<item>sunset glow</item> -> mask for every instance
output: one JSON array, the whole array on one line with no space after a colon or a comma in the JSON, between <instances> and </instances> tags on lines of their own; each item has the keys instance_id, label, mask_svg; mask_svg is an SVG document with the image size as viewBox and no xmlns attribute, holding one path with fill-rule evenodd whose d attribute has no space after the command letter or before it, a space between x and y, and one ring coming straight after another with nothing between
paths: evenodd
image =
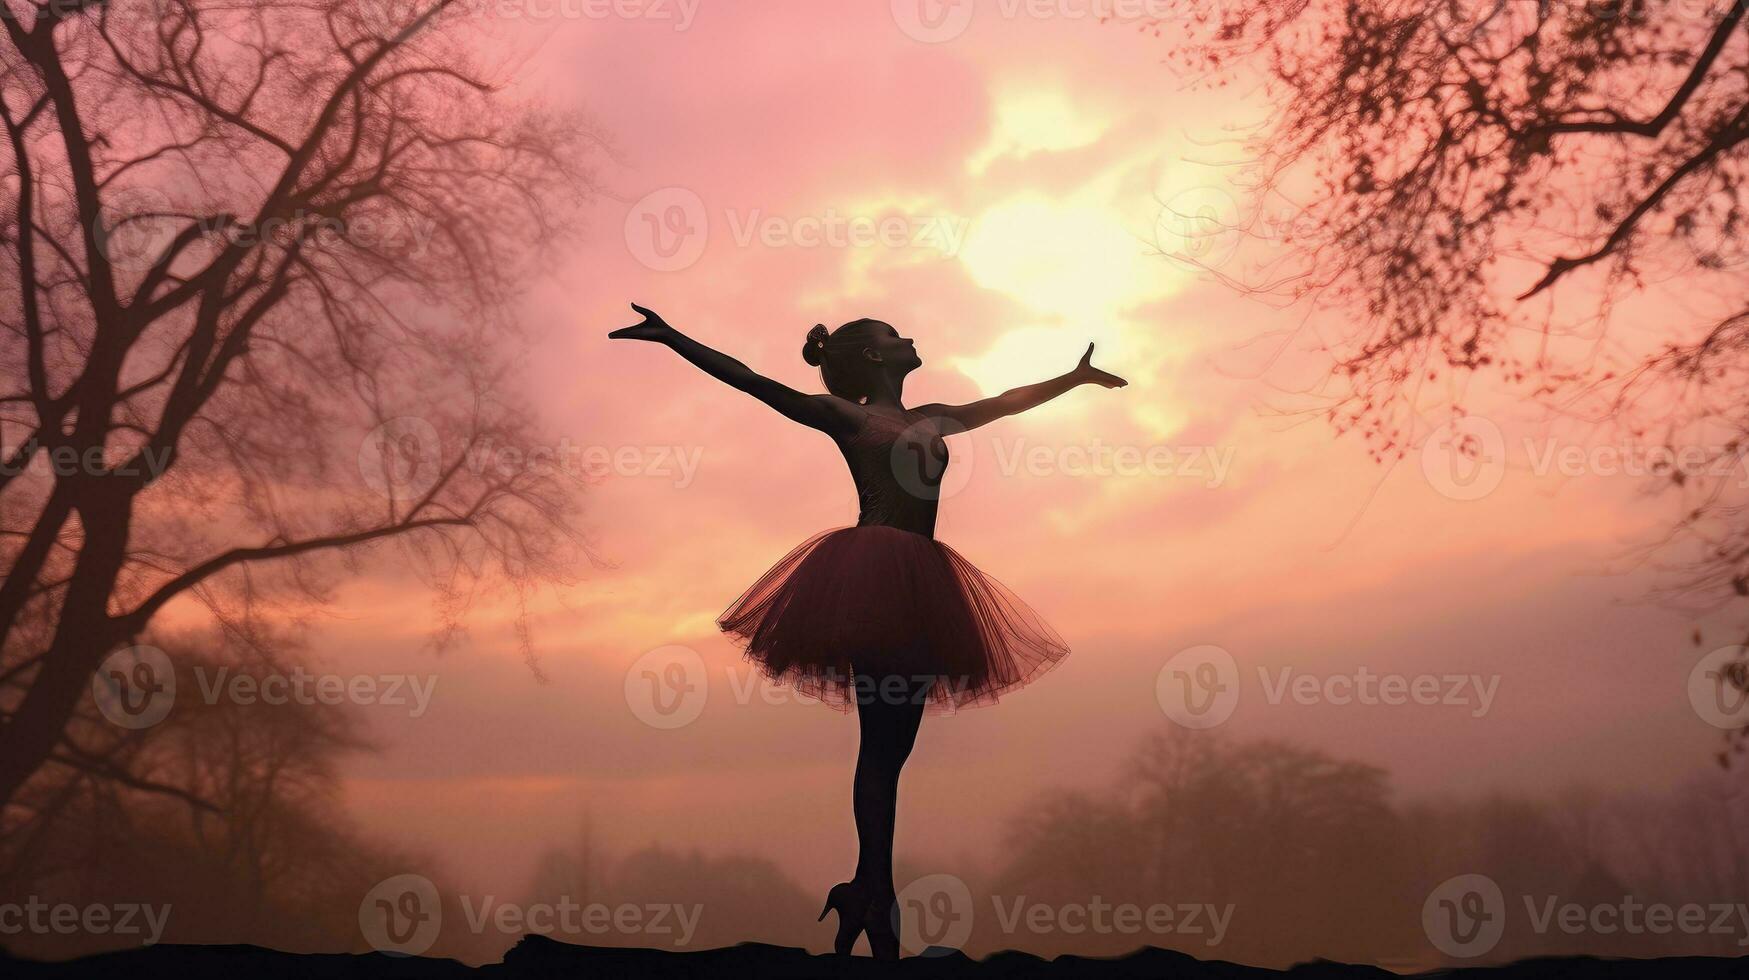
<instances>
[{"instance_id":1,"label":"sunset glow","mask_svg":"<svg viewBox=\"0 0 1749 980\"><path fill-rule=\"evenodd\" d=\"M1406 38L1461 7L1263 3L1284 20L1221 21L1256 0L1143 17L1111 3L932 0L438 4L403 52L381 22L406 4L193 4L226 27L124 4L75 5L62 29L72 81L6 46L5 124L28 147L0 180L0 261L13 263L0 356L19 366L0 397L0 554L36 566L0 594L0 738L36 753L29 767L0 759L31 874L76 893L99 864L115 887L218 909L169 941L424 954L488 963L538 928L498 924L478 906L560 894L643 908L646 895L693 889L718 916L681 941L636 930L560 937L582 946L832 946L819 904L848 916L929 905L867 884L936 880L976 894L980 925L947 947L1108 956L1146 945L1277 966L1340 955L1408 973L1485 960L1426 923L1462 911L1496 861L1513 916L1545 882L1594 896L1748 887L1741 768L1720 767L1722 745L1749 752L1749 696L1730 700L1749 572L1749 426L1742 409L1749 350L1739 239L1749 170L1649 211L1656 239L1583 235L1635 212L1578 195L1654 183L1657 167L1609 166L1563 139L1749 150L1746 36L1730 18L1705 123L1654 115L1690 59L1659 56L1639 92L1618 77L1494 85L1492 96L1621 100L1540 128L1458 107L1523 142L1479 150L1398 215L1342 204L1397 176L1391 148L1265 152L1272 125L1341 145L1341 120L1396 118L1376 106L1295 117L1281 102L1306 62L1239 53L1240 44L1321 43L1374 22ZM1229 914L1239 937L1062 929L1086 905L1141 896ZM1685 953L1684 937L1633 944L1515 925L1511 955ZM255 67L136 77L108 23L185 27L127 34L156 58L223 50ZM1625 18L1544 41L1636 53L1611 31L1704 36L1707 20ZM1462 36L1483 47L1511 24L1596 6L1505 4ZM851 710L851 661L902 682L880 709ZM362 200L418 233L384 244L338 218ZM1403 118L1481 95L1472 79L1412 89ZM1234 48L1217 73L1170 57L1210 30ZM63 144L56 99L71 85L88 105L86 127ZM1395 62L1329 44L1337 82ZM416 951L373 934L374 915L436 934ZM154 439L177 470L121 474ZM118 947L84 942L43 933L56 956ZM405 911L421 889L442 890L441 916ZM1510 209L1530 229L1512 242L1488 223ZM137 795L157 809L151 838L124 805ZM144 758L193 789L122 770ZM1665 424L1679 408L1718 426Z\"/></svg>"}]
</instances>

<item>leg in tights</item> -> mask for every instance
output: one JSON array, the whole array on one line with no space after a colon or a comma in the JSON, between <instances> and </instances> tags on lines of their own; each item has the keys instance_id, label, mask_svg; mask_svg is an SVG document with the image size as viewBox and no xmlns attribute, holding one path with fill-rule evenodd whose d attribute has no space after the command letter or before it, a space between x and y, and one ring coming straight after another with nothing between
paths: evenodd
<instances>
[{"instance_id":1,"label":"leg in tights","mask_svg":"<svg viewBox=\"0 0 1749 980\"><path fill-rule=\"evenodd\" d=\"M858 708L860 743L853 788L853 804L860 851L855 878L876 894L893 895L893 850L898 786L901 770L913 747L925 706L928 682L896 677L863 677L858 679Z\"/></svg>"}]
</instances>

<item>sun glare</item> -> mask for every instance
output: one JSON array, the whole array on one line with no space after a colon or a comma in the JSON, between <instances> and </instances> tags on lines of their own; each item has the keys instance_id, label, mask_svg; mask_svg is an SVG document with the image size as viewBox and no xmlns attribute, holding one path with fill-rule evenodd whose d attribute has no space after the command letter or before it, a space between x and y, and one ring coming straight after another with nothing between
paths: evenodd
<instances>
[{"instance_id":1,"label":"sun glare","mask_svg":"<svg viewBox=\"0 0 1749 980\"><path fill-rule=\"evenodd\" d=\"M1063 89L1048 89L1005 93L996 99L990 138L983 148L967 161L967 170L974 174L981 174L996 160L1004 157L1023 158L1037 152L1063 151L1091 144L1102 135L1106 127L1105 120L1089 112L1086 105L1072 105Z\"/></svg>"},{"instance_id":2,"label":"sun glare","mask_svg":"<svg viewBox=\"0 0 1749 980\"><path fill-rule=\"evenodd\" d=\"M997 205L975 219L960 257L979 286L1004 292L1038 312L1058 316L1073 316L1091 309L1109 311L1138 289L1134 276L1145 258L1143 245L1107 209L1030 197Z\"/></svg>"}]
</instances>

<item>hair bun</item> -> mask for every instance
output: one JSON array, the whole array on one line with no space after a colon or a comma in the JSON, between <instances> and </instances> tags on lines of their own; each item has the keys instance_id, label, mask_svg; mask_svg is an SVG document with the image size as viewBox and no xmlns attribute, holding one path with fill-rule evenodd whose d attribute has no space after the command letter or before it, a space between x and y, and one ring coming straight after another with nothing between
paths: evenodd
<instances>
[{"instance_id":1,"label":"hair bun","mask_svg":"<svg viewBox=\"0 0 1749 980\"><path fill-rule=\"evenodd\" d=\"M829 330L822 324L817 324L807 333L807 339L803 352L804 361L813 366L818 366L822 363L825 346L829 336Z\"/></svg>"}]
</instances>

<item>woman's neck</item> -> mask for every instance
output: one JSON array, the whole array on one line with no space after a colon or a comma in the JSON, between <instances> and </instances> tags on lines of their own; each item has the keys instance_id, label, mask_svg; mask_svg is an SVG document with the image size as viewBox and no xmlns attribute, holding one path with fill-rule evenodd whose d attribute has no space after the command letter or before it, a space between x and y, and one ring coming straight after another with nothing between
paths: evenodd
<instances>
[{"instance_id":1,"label":"woman's neck","mask_svg":"<svg viewBox=\"0 0 1749 980\"><path fill-rule=\"evenodd\" d=\"M873 407L883 407L903 411L904 407L902 400L903 378L895 379L888 377L883 377L879 387L868 396L866 405Z\"/></svg>"}]
</instances>

